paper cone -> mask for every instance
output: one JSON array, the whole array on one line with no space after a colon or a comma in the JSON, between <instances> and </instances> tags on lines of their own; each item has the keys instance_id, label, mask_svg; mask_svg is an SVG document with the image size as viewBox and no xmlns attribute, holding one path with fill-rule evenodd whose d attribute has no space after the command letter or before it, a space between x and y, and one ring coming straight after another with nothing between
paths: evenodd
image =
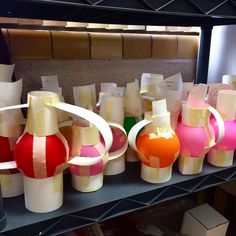
<instances>
[{"instance_id":1,"label":"paper cone","mask_svg":"<svg viewBox=\"0 0 236 236\"><path fill-rule=\"evenodd\" d=\"M101 173L96 175L90 176L80 176L72 174L71 173L72 181L72 185L77 191L86 192L90 192L95 191L99 189L103 186L103 173Z\"/></svg>"},{"instance_id":2,"label":"paper cone","mask_svg":"<svg viewBox=\"0 0 236 236\"><path fill-rule=\"evenodd\" d=\"M23 185L22 174L20 173L17 173L13 174L0 174L0 181L1 185L2 197L5 198L15 197L20 195L23 194Z\"/></svg>"},{"instance_id":3,"label":"paper cone","mask_svg":"<svg viewBox=\"0 0 236 236\"><path fill-rule=\"evenodd\" d=\"M121 173L125 171L125 156L124 154L119 157L115 159L109 161L106 166L104 173L106 175L116 175Z\"/></svg>"},{"instance_id":4,"label":"paper cone","mask_svg":"<svg viewBox=\"0 0 236 236\"><path fill-rule=\"evenodd\" d=\"M179 159L178 168L180 173L182 173L184 175L188 175L197 174L201 172L202 171L203 163L205 155L204 156L196 157L192 157L181 155L180 154Z\"/></svg>"},{"instance_id":5,"label":"paper cone","mask_svg":"<svg viewBox=\"0 0 236 236\"><path fill-rule=\"evenodd\" d=\"M63 174L61 173L57 175L52 177L42 179L38 179L30 178L26 176L23 176L24 185L25 199L25 205L27 209L33 212L40 213L44 213L53 211L61 207L63 202Z\"/></svg>"},{"instance_id":6,"label":"paper cone","mask_svg":"<svg viewBox=\"0 0 236 236\"><path fill-rule=\"evenodd\" d=\"M141 178L146 181L150 183L162 183L166 182L170 180L172 175L172 165L164 168L153 168L143 164L142 162L141 169Z\"/></svg>"},{"instance_id":7,"label":"paper cone","mask_svg":"<svg viewBox=\"0 0 236 236\"><path fill-rule=\"evenodd\" d=\"M234 154L234 150L232 151L225 151L212 149L208 154L207 157L208 162L213 165L219 167L227 167L232 165L233 163Z\"/></svg>"},{"instance_id":8,"label":"paper cone","mask_svg":"<svg viewBox=\"0 0 236 236\"><path fill-rule=\"evenodd\" d=\"M10 65L0 64L0 81L3 82L10 82L12 81L12 77L15 65L15 64Z\"/></svg>"}]
</instances>

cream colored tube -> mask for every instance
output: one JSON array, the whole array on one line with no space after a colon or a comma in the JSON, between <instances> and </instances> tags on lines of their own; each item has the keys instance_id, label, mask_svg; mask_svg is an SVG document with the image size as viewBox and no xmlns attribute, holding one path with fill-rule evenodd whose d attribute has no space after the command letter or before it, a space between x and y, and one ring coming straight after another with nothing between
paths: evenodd
<instances>
[{"instance_id":1,"label":"cream colored tube","mask_svg":"<svg viewBox=\"0 0 236 236\"><path fill-rule=\"evenodd\" d=\"M40 213L44 213L53 211L61 207L61 206L63 202L63 173L61 173L57 175L52 177L42 179L38 179L30 178L26 176L23 177L24 181L25 203L25 205L27 209L33 212Z\"/></svg>"}]
</instances>

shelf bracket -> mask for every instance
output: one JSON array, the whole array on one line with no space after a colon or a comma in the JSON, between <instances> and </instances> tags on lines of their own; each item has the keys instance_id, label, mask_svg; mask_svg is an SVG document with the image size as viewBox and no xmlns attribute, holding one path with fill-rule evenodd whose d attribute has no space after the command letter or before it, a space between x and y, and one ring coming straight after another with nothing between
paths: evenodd
<instances>
[{"instance_id":1,"label":"shelf bracket","mask_svg":"<svg viewBox=\"0 0 236 236\"><path fill-rule=\"evenodd\" d=\"M196 75L196 79L195 83L207 83L208 73L209 62L210 48L211 42L212 30L213 26L212 25L208 25L206 26L202 26L201 29L200 36L200 40L198 54L197 66Z\"/></svg>"}]
</instances>

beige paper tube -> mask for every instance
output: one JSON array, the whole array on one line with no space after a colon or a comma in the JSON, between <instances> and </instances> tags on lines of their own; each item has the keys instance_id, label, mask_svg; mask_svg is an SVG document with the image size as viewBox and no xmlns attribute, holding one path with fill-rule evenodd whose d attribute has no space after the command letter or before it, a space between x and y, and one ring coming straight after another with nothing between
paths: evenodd
<instances>
[{"instance_id":1,"label":"beige paper tube","mask_svg":"<svg viewBox=\"0 0 236 236\"><path fill-rule=\"evenodd\" d=\"M38 179L30 178L26 176L23 176L24 185L25 199L25 204L27 209L33 212L39 213L43 213L50 212L57 209L61 207L63 202L63 174L61 173L57 175L52 177L42 179Z\"/></svg>"}]
</instances>

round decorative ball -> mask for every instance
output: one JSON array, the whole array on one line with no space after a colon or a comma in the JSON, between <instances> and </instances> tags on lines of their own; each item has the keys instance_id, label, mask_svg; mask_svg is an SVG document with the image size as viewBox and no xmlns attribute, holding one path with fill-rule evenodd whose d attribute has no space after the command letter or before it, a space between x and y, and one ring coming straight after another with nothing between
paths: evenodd
<instances>
[{"instance_id":1,"label":"round decorative ball","mask_svg":"<svg viewBox=\"0 0 236 236\"><path fill-rule=\"evenodd\" d=\"M14 151L14 157L17 164L18 169L19 169L27 176L31 178L45 178L54 176L55 173L58 167L66 162L68 157L67 151L68 149L67 144L61 134L50 135L43 137L34 136L28 133L26 133L21 136L16 145Z\"/></svg>"},{"instance_id":2,"label":"round decorative ball","mask_svg":"<svg viewBox=\"0 0 236 236\"><path fill-rule=\"evenodd\" d=\"M146 160L142 159L141 158L142 163L148 166L158 168L164 168L169 166L172 165L177 158L179 153L180 145L179 140L176 134L173 134L170 138L158 137L158 135L154 133L140 133L136 141L137 150L138 149L142 156L144 156Z\"/></svg>"}]
</instances>

